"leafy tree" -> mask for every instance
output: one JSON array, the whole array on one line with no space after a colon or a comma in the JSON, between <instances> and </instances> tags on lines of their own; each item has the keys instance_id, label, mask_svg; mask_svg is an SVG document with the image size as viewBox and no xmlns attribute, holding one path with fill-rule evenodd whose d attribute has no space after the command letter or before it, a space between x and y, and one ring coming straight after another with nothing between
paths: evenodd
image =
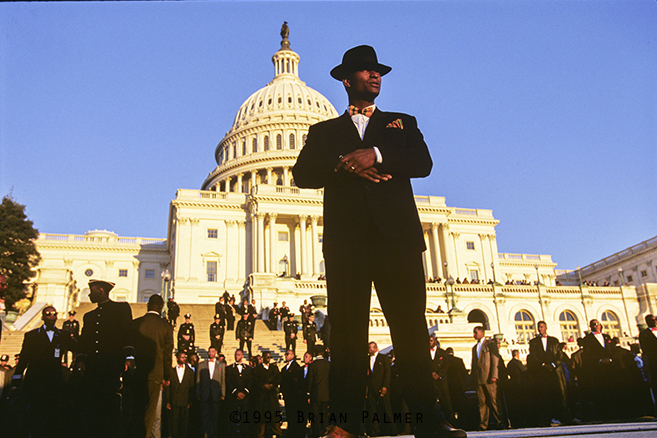
<instances>
[{"instance_id":1,"label":"leafy tree","mask_svg":"<svg viewBox=\"0 0 657 438\"><path fill-rule=\"evenodd\" d=\"M7 309L13 308L13 304L26 296L25 282L36 275L35 269L42 258L36 248L35 240L38 236L38 230L33 227L33 222L28 219L24 211L26 207L18 203L9 195L5 195L0 206L0 275L6 276L6 283L5 296Z\"/></svg>"}]
</instances>

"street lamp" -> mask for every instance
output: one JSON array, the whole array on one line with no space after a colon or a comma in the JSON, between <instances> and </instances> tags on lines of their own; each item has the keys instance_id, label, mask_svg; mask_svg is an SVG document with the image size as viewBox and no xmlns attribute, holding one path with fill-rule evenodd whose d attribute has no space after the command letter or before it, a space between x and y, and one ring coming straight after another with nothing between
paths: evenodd
<instances>
[{"instance_id":1,"label":"street lamp","mask_svg":"<svg viewBox=\"0 0 657 438\"><path fill-rule=\"evenodd\" d=\"M162 290L164 297L164 298L165 303L168 299L170 282L172 277L170 272L169 271L167 267L161 274L162 280Z\"/></svg>"},{"instance_id":2,"label":"street lamp","mask_svg":"<svg viewBox=\"0 0 657 438\"><path fill-rule=\"evenodd\" d=\"M455 297L454 286L455 282L454 278L450 275L446 283L450 285L451 293L451 309L447 313L451 315L457 313L461 313L461 310L456 307L455 301Z\"/></svg>"},{"instance_id":3,"label":"street lamp","mask_svg":"<svg viewBox=\"0 0 657 438\"><path fill-rule=\"evenodd\" d=\"M495 268L494 262L490 262L492 263L490 265L492 270L493 276L493 282L496 283Z\"/></svg>"}]
</instances>

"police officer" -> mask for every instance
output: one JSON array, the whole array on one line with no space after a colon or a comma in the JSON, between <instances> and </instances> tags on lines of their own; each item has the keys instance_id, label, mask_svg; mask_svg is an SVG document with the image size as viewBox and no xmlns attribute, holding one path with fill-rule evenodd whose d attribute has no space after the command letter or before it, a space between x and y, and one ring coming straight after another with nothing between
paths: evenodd
<instances>
[{"instance_id":1,"label":"police officer","mask_svg":"<svg viewBox=\"0 0 657 438\"><path fill-rule=\"evenodd\" d=\"M307 350L310 354L314 355L315 351L315 345L317 338L317 326L314 321L315 317L312 313L308 317L308 321L304 324L303 329L304 343L308 344L307 345Z\"/></svg>"},{"instance_id":2,"label":"police officer","mask_svg":"<svg viewBox=\"0 0 657 438\"><path fill-rule=\"evenodd\" d=\"M74 345L77 345L77 339L78 341L80 330L80 326L79 322L75 319L76 311L68 311L69 318L62 325L62 331L68 333L76 342ZM63 363L66 364L68 363L68 351L62 351ZM76 351L71 351L73 359L76 355Z\"/></svg>"},{"instance_id":3,"label":"police officer","mask_svg":"<svg viewBox=\"0 0 657 438\"><path fill-rule=\"evenodd\" d=\"M294 319L294 313L288 313L288 320L284 322L284 327L286 347L286 351L289 350L296 351L296 343L298 331L298 323Z\"/></svg>"},{"instance_id":4,"label":"police officer","mask_svg":"<svg viewBox=\"0 0 657 438\"><path fill-rule=\"evenodd\" d=\"M221 349L223 344L225 329L224 325L224 321L219 313L214 315L215 322L211 324L210 329L210 333L211 347L216 349L217 353L221 353Z\"/></svg>"},{"instance_id":5,"label":"police officer","mask_svg":"<svg viewBox=\"0 0 657 438\"><path fill-rule=\"evenodd\" d=\"M244 351L244 345L246 344L250 359L252 356L252 347L253 333L254 323L250 319L248 313L244 313L241 320L237 324L235 332L236 332L236 337L240 342L239 350Z\"/></svg>"},{"instance_id":6,"label":"police officer","mask_svg":"<svg viewBox=\"0 0 657 438\"><path fill-rule=\"evenodd\" d=\"M186 352L188 356L195 351L195 329L193 323L191 323L191 314L185 314L185 323L181 324L178 333L178 351L182 351Z\"/></svg>"}]
</instances>

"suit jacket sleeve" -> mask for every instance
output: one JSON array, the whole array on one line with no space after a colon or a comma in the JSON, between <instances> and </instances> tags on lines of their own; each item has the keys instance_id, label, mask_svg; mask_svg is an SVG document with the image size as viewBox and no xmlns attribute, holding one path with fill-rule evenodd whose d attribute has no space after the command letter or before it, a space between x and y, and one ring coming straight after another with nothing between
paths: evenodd
<instances>
[{"instance_id":1,"label":"suit jacket sleeve","mask_svg":"<svg viewBox=\"0 0 657 438\"><path fill-rule=\"evenodd\" d=\"M326 129L326 124L312 125L309 129L306 142L298 157L297 161L292 170L295 183L298 187L305 188L323 188L332 176L339 159L339 154L333 154L326 148L322 148L322 130Z\"/></svg>"}]
</instances>

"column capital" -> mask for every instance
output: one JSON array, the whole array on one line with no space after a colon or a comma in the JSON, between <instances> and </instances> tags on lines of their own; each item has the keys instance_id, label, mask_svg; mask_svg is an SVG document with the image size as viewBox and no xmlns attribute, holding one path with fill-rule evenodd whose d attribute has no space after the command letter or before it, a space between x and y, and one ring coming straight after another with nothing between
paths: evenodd
<instances>
[{"instance_id":1,"label":"column capital","mask_svg":"<svg viewBox=\"0 0 657 438\"><path fill-rule=\"evenodd\" d=\"M269 214L268 212L268 216L270 220L274 220L275 221L278 215L278 213L274 212L270 212Z\"/></svg>"},{"instance_id":2,"label":"column capital","mask_svg":"<svg viewBox=\"0 0 657 438\"><path fill-rule=\"evenodd\" d=\"M444 231L449 231L450 227L451 226L447 223L442 223L441 226Z\"/></svg>"},{"instance_id":3,"label":"column capital","mask_svg":"<svg viewBox=\"0 0 657 438\"><path fill-rule=\"evenodd\" d=\"M437 222L433 222L430 224L432 232L433 231L437 231L439 229L440 225L441 224Z\"/></svg>"},{"instance_id":4,"label":"column capital","mask_svg":"<svg viewBox=\"0 0 657 438\"><path fill-rule=\"evenodd\" d=\"M311 218L312 223L316 224L318 221L320 217L319 215L312 215Z\"/></svg>"},{"instance_id":5,"label":"column capital","mask_svg":"<svg viewBox=\"0 0 657 438\"><path fill-rule=\"evenodd\" d=\"M304 223L304 226L306 223L309 215L301 214L297 216L296 221L299 224Z\"/></svg>"},{"instance_id":6,"label":"column capital","mask_svg":"<svg viewBox=\"0 0 657 438\"><path fill-rule=\"evenodd\" d=\"M245 228L246 224L246 222L241 220L237 220L239 221L236 221L238 227L242 229Z\"/></svg>"},{"instance_id":7,"label":"column capital","mask_svg":"<svg viewBox=\"0 0 657 438\"><path fill-rule=\"evenodd\" d=\"M225 220L225 224L228 226L232 227L236 225L237 221L236 220L232 220L228 219L230 220Z\"/></svg>"},{"instance_id":8,"label":"column capital","mask_svg":"<svg viewBox=\"0 0 657 438\"><path fill-rule=\"evenodd\" d=\"M267 215L263 212L258 212L253 215L259 220L262 221L266 216Z\"/></svg>"},{"instance_id":9,"label":"column capital","mask_svg":"<svg viewBox=\"0 0 657 438\"><path fill-rule=\"evenodd\" d=\"M198 225L200 221L198 218L189 218L189 221L191 225Z\"/></svg>"}]
</instances>

